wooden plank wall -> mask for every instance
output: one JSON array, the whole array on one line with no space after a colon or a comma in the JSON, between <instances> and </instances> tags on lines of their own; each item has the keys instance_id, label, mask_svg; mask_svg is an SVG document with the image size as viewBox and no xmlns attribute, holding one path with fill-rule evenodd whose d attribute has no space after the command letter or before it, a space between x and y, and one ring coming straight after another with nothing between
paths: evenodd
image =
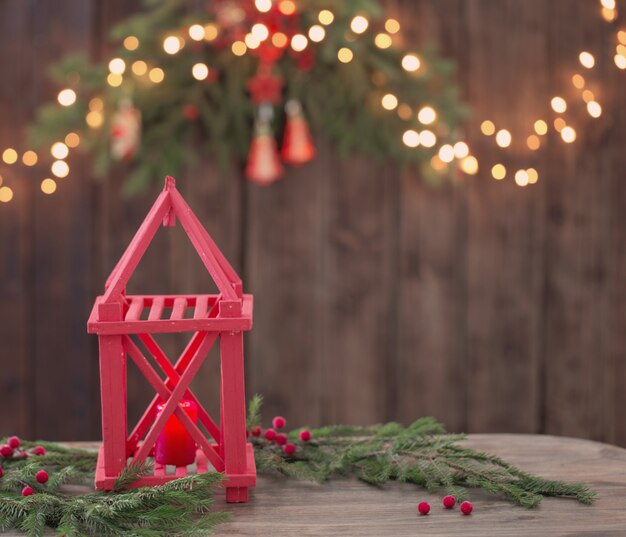
<instances>
[{"instance_id":1,"label":"wooden plank wall","mask_svg":"<svg viewBox=\"0 0 626 537\"><path fill-rule=\"evenodd\" d=\"M436 188L426 186L416 174L372 163L362 156L340 161L328 144L318 141L319 157L268 190L246 183L238 173L220 174L207 158L178 178L181 190L256 297L255 328L247 338L247 392L264 392L268 416L281 412L293 423L408 421L425 414L435 415L453 430L475 432L537 432L585 437L626 445L626 423L621 416L626 399L626 299L626 98L624 73L612 66L613 34L600 19L596 3L585 0L387 0L388 8L403 21L405 40L417 44L433 41L459 64L458 81L474 112L466 134L484 166L479 175ZM121 202L122 173L112 174L103 185L90 181L87 163L74 161L75 172L51 198L38 193L38 171L12 180L16 199L0 209L0 432L52 439L87 439L99 437L97 342L84 331L91 302L152 202L155 192ZM65 53L86 48L95 58L108 56L107 31L114 22L139 9L139 0L63 0L50 4L33 1L4 0L0 7L0 147L12 144L38 104L55 93L45 74L47 66ZM531 161L519 144L506 154L509 169L534 164L542 173L539 184L522 190L509 179L498 183L488 177L488 168L501 159L492 142L478 134L480 121L488 117L520 138L537 117L546 116L548 98L555 94L574 95L570 80L581 48L597 54L594 88L606 112L601 122L580 124L578 141L570 146L549 139L549 148ZM179 230L164 230L152 245L132 288L147 291L202 291L207 283L203 269ZM128 402L131 419L137 418L151 395L146 382L130 368ZM218 368L214 354L194 386L217 409ZM180 352L183 337L162 338L166 352ZM11 176L14 170L0 167L0 175Z\"/></svg>"}]
</instances>

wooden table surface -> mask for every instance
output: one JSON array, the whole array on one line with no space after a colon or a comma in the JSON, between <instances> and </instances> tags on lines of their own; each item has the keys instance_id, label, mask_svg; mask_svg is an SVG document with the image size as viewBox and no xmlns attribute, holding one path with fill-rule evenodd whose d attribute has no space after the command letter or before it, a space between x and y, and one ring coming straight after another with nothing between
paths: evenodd
<instances>
[{"instance_id":1,"label":"wooden table surface","mask_svg":"<svg viewBox=\"0 0 626 537\"><path fill-rule=\"evenodd\" d=\"M339 479L323 485L271 477L261 476L248 504L225 504L223 493L216 496L216 509L232 511L232 521L219 527L215 535L264 537L345 536L398 537L418 535L422 537L443 536L483 537L487 535L508 536L577 537L626 536L626 449L585 440L534 435L469 435L466 445L499 455L523 469L547 478L583 481L599 492L594 506L585 506L571 500L546 498L537 509L527 510L477 491L470 491L470 499L474 504L474 514L462 517L458 509L449 512L441 507L441 494L432 495L413 485L391 482L381 490L352 479ZM417 516L416 505L423 499L432 504L429 516Z\"/></svg>"}]
</instances>

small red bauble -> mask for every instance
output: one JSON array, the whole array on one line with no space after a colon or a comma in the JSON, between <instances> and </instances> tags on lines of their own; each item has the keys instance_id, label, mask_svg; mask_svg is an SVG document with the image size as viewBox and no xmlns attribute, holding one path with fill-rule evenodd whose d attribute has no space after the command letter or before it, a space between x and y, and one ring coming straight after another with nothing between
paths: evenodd
<instances>
[{"instance_id":1,"label":"small red bauble","mask_svg":"<svg viewBox=\"0 0 626 537\"><path fill-rule=\"evenodd\" d=\"M287 444L288 438L286 434L282 433L278 433L276 436L275 440L277 444L282 446L283 445Z\"/></svg>"},{"instance_id":2,"label":"small red bauble","mask_svg":"<svg viewBox=\"0 0 626 537\"><path fill-rule=\"evenodd\" d=\"M295 445L291 443L287 443L283 448L285 455L290 456L296 453L296 447Z\"/></svg>"},{"instance_id":3,"label":"small red bauble","mask_svg":"<svg viewBox=\"0 0 626 537\"><path fill-rule=\"evenodd\" d=\"M250 429L250 434L254 437L260 437L262 432L262 431L261 427L257 426L255 426Z\"/></svg>"},{"instance_id":4,"label":"small red bauble","mask_svg":"<svg viewBox=\"0 0 626 537\"><path fill-rule=\"evenodd\" d=\"M272 424L275 429L281 429L285 427L286 423L286 421L284 417L280 416L276 416L272 421Z\"/></svg>"},{"instance_id":5,"label":"small red bauble","mask_svg":"<svg viewBox=\"0 0 626 537\"><path fill-rule=\"evenodd\" d=\"M271 441L275 439L277 435L274 429L267 429L265 432L265 439L269 441Z\"/></svg>"},{"instance_id":6,"label":"small red bauble","mask_svg":"<svg viewBox=\"0 0 626 537\"><path fill-rule=\"evenodd\" d=\"M0 478L3 477L3 469L4 468L0 467Z\"/></svg>"},{"instance_id":7,"label":"small red bauble","mask_svg":"<svg viewBox=\"0 0 626 537\"><path fill-rule=\"evenodd\" d=\"M34 490L33 488L29 486L25 486L22 490L21 492L22 496L29 496L34 494Z\"/></svg>"},{"instance_id":8,"label":"small red bauble","mask_svg":"<svg viewBox=\"0 0 626 537\"><path fill-rule=\"evenodd\" d=\"M465 501L460 504L460 509L461 511L464 515L468 515L472 513L473 509L473 505L470 501Z\"/></svg>"},{"instance_id":9,"label":"small red bauble","mask_svg":"<svg viewBox=\"0 0 626 537\"><path fill-rule=\"evenodd\" d=\"M190 104L188 104L184 106L183 111L183 115L187 120L192 121L198 119L200 112L197 106Z\"/></svg>"},{"instance_id":10,"label":"small red bauble","mask_svg":"<svg viewBox=\"0 0 626 537\"><path fill-rule=\"evenodd\" d=\"M428 502L420 502L418 505L418 510L421 515L426 515L428 514L430 510L430 506Z\"/></svg>"},{"instance_id":11,"label":"small red bauble","mask_svg":"<svg viewBox=\"0 0 626 537\"><path fill-rule=\"evenodd\" d=\"M311 432L307 430L302 430L299 435L300 440L304 442L308 442L311 438Z\"/></svg>"},{"instance_id":12,"label":"small red bauble","mask_svg":"<svg viewBox=\"0 0 626 537\"><path fill-rule=\"evenodd\" d=\"M0 449L0 455L5 458L10 458L13 454L13 448L8 445L3 445Z\"/></svg>"},{"instance_id":13,"label":"small red bauble","mask_svg":"<svg viewBox=\"0 0 626 537\"><path fill-rule=\"evenodd\" d=\"M448 495L443 498L443 506L447 509L451 509L455 506L456 502L456 500L454 496Z\"/></svg>"},{"instance_id":14,"label":"small red bauble","mask_svg":"<svg viewBox=\"0 0 626 537\"><path fill-rule=\"evenodd\" d=\"M45 470L41 470L37 472L36 477L37 482L43 484L47 482L49 478L48 474Z\"/></svg>"},{"instance_id":15,"label":"small red bauble","mask_svg":"<svg viewBox=\"0 0 626 537\"><path fill-rule=\"evenodd\" d=\"M7 443L8 443L9 446L14 449L19 447L20 445L20 441L19 437L15 436L13 436L9 438Z\"/></svg>"},{"instance_id":16,"label":"small red bauble","mask_svg":"<svg viewBox=\"0 0 626 537\"><path fill-rule=\"evenodd\" d=\"M33 453L34 455L43 456L46 454L46 451L44 447L42 446L37 446L33 448Z\"/></svg>"}]
</instances>

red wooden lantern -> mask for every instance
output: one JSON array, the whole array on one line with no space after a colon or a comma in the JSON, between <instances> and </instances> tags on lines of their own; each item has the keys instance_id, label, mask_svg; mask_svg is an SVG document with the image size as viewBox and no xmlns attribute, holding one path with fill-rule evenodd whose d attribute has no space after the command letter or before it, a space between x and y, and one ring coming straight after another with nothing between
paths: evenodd
<instances>
[{"instance_id":1,"label":"red wooden lantern","mask_svg":"<svg viewBox=\"0 0 626 537\"><path fill-rule=\"evenodd\" d=\"M252 328L253 295L243 294L240 279L176 189L174 179L167 177L164 188L128 247L106 282L104 295L97 297L88 322L88 332L99 335L103 443L99 453L96 475L96 489L111 490L116 478L127 465L143 462L154 453L155 442L172 419L195 441L195 465L177 466L172 472L165 464L155 462L152 475L143 476L133 486L157 485L180 477L213 469L226 474L226 497L228 502L247 502L249 488L256 484L256 471L252 445L246 441L243 342L243 332ZM214 295L126 295L125 287L161 224L173 227L177 217L180 221L210 275L217 285L219 293ZM210 349L219 337L221 372L220 425L215 422L189 387ZM156 395L133 430L128 435L126 408L126 359L128 355L155 390ZM153 333L190 332L194 335L174 366L154 339ZM154 369L133 339L141 341L165 375L165 381ZM206 430L206 435L182 407L192 403L198 421ZM171 314L164 316L165 308L171 308Z\"/></svg>"}]
</instances>

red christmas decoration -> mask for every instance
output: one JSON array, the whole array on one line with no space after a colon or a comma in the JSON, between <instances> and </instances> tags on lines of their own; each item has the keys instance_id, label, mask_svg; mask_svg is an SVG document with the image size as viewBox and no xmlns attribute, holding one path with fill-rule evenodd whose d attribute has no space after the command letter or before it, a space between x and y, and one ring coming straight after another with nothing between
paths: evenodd
<instances>
[{"instance_id":1,"label":"red christmas decoration","mask_svg":"<svg viewBox=\"0 0 626 537\"><path fill-rule=\"evenodd\" d=\"M41 484L45 484L48 481L49 477L48 473L44 470L41 470L36 473L36 481Z\"/></svg>"},{"instance_id":2,"label":"red christmas decoration","mask_svg":"<svg viewBox=\"0 0 626 537\"><path fill-rule=\"evenodd\" d=\"M120 103L120 108L114 115L112 119L111 130L111 155L116 160L130 160L135 155L139 148L141 137L141 114L139 110L135 108L129 100L125 100Z\"/></svg>"},{"instance_id":3,"label":"red christmas decoration","mask_svg":"<svg viewBox=\"0 0 626 537\"><path fill-rule=\"evenodd\" d=\"M21 442L20 441L19 437L15 436L13 436L8 439L7 443L11 448L15 449L19 447Z\"/></svg>"},{"instance_id":4,"label":"red christmas decoration","mask_svg":"<svg viewBox=\"0 0 626 537\"><path fill-rule=\"evenodd\" d=\"M275 440L276 436L276 432L272 429L267 429L264 436L266 440L271 441Z\"/></svg>"},{"instance_id":5,"label":"red christmas decoration","mask_svg":"<svg viewBox=\"0 0 626 537\"><path fill-rule=\"evenodd\" d=\"M250 147L245 174L248 179L260 185L268 185L281 178L284 172L278 153L276 142L271 132L269 121L262 118L256 121L255 133Z\"/></svg>"},{"instance_id":6,"label":"red christmas decoration","mask_svg":"<svg viewBox=\"0 0 626 537\"><path fill-rule=\"evenodd\" d=\"M45 448L42 446L37 446L33 448L33 454L37 456L45 456L46 452Z\"/></svg>"},{"instance_id":7,"label":"red christmas decoration","mask_svg":"<svg viewBox=\"0 0 626 537\"><path fill-rule=\"evenodd\" d=\"M442 502L444 507L447 509L451 509L455 506L456 502L456 500L454 496L448 495L444 497Z\"/></svg>"},{"instance_id":8,"label":"red christmas decoration","mask_svg":"<svg viewBox=\"0 0 626 537\"><path fill-rule=\"evenodd\" d=\"M278 433L276 436L275 440L278 445L283 446L287 444L288 440L288 438L286 434L282 433Z\"/></svg>"},{"instance_id":9,"label":"red christmas decoration","mask_svg":"<svg viewBox=\"0 0 626 537\"><path fill-rule=\"evenodd\" d=\"M196 120L200 116L200 112L197 106L196 106L192 104L188 104L183 107L183 115L188 121L192 121Z\"/></svg>"},{"instance_id":10,"label":"red christmas decoration","mask_svg":"<svg viewBox=\"0 0 626 537\"><path fill-rule=\"evenodd\" d=\"M3 445L0 449L0 455L5 458L10 458L13 454L14 450L8 445Z\"/></svg>"},{"instance_id":11,"label":"red christmas decoration","mask_svg":"<svg viewBox=\"0 0 626 537\"><path fill-rule=\"evenodd\" d=\"M311 432L307 430L302 430L299 435L300 440L304 442L308 442L311 438Z\"/></svg>"},{"instance_id":12,"label":"red christmas decoration","mask_svg":"<svg viewBox=\"0 0 626 537\"><path fill-rule=\"evenodd\" d=\"M272 424L275 429L281 429L285 427L286 423L286 421L284 417L280 416L273 417Z\"/></svg>"},{"instance_id":13,"label":"red christmas decoration","mask_svg":"<svg viewBox=\"0 0 626 537\"><path fill-rule=\"evenodd\" d=\"M21 493L23 497L29 496L34 494L34 490L33 488L29 486L25 486L22 490Z\"/></svg>"},{"instance_id":14,"label":"red christmas decoration","mask_svg":"<svg viewBox=\"0 0 626 537\"><path fill-rule=\"evenodd\" d=\"M461 512L465 515L469 515L472 513L473 509L473 505L470 501L465 501L460 504L460 508Z\"/></svg>"},{"instance_id":15,"label":"red christmas decoration","mask_svg":"<svg viewBox=\"0 0 626 537\"><path fill-rule=\"evenodd\" d=\"M260 437L262 432L262 431L261 427L257 426L251 427L250 434L255 437Z\"/></svg>"},{"instance_id":16,"label":"red christmas decoration","mask_svg":"<svg viewBox=\"0 0 626 537\"><path fill-rule=\"evenodd\" d=\"M287 443L284 447L283 450L285 454L285 455L290 456L294 455L297 449L295 445L291 443Z\"/></svg>"},{"instance_id":17,"label":"red christmas decoration","mask_svg":"<svg viewBox=\"0 0 626 537\"><path fill-rule=\"evenodd\" d=\"M315 149L313 145L308 125L302 113L301 105L298 101L292 100L286 104L285 108L287 116L285 131L281 153L283 161L291 165L297 166L308 162L314 158L315 154Z\"/></svg>"},{"instance_id":18,"label":"red christmas decoration","mask_svg":"<svg viewBox=\"0 0 626 537\"><path fill-rule=\"evenodd\" d=\"M156 441L171 417L176 417L196 443L195 466L177 466L174 475L167 474L165 465L155 463L151 472L140 477L132 486L159 485L190 474L208 472L210 462L214 470L225 473L226 501L231 502L247 502L249 488L256 484L256 470L252 445L246 442L243 335L252 325L252 295L243 294L242 282L177 190L174 179L167 177L164 188L128 247L106 282L103 295L97 297L88 322L88 331L99 337L103 441L98 457L95 485L97 489L111 490L117 478L127 465L143 463L154 450ZM126 295L126 285L161 225L173 226L179 220L220 293L216 294L182 295ZM211 348L219 340L221 368L220 426L213 420L190 386ZM131 359L157 393L143 415L129 434L127 430L126 389L126 358ZM178 360L173 364L152 335L163 333L193 333L192 337ZM183 400L192 401L197 407L197 423L179 406ZM135 343L139 340L165 375L165 381ZM208 437L198 426L203 425Z\"/></svg>"},{"instance_id":19,"label":"red christmas decoration","mask_svg":"<svg viewBox=\"0 0 626 537\"><path fill-rule=\"evenodd\" d=\"M3 467L0 467L0 478L3 477L4 474Z\"/></svg>"},{"instance_id":20,"label":"red christmas decoration","mask_svg":"<svg viewBox=\"0 0 626 537\"><path fill-rule=\"evenodd\" d=\"M260 105L268 103L272 104L276 104L280 102L282 98L282 90L284 83L283 79L272 74L270 65L264 64L260 66L257 75L249 80L247 84L247 88L250 93L252 102L256 105Z\"/></svg>"},{"instance_id":21,"label":"red christmas decoration","mask_svg":"<svg viewBox=\"0 0 626 537\"><path fill-rule=\"evenodd\" d=\"M418 505L418 510L421 515L426 515L429 513L430 509L430 505L426 502L420 502Z\"/></svg>"}]
</instances>

